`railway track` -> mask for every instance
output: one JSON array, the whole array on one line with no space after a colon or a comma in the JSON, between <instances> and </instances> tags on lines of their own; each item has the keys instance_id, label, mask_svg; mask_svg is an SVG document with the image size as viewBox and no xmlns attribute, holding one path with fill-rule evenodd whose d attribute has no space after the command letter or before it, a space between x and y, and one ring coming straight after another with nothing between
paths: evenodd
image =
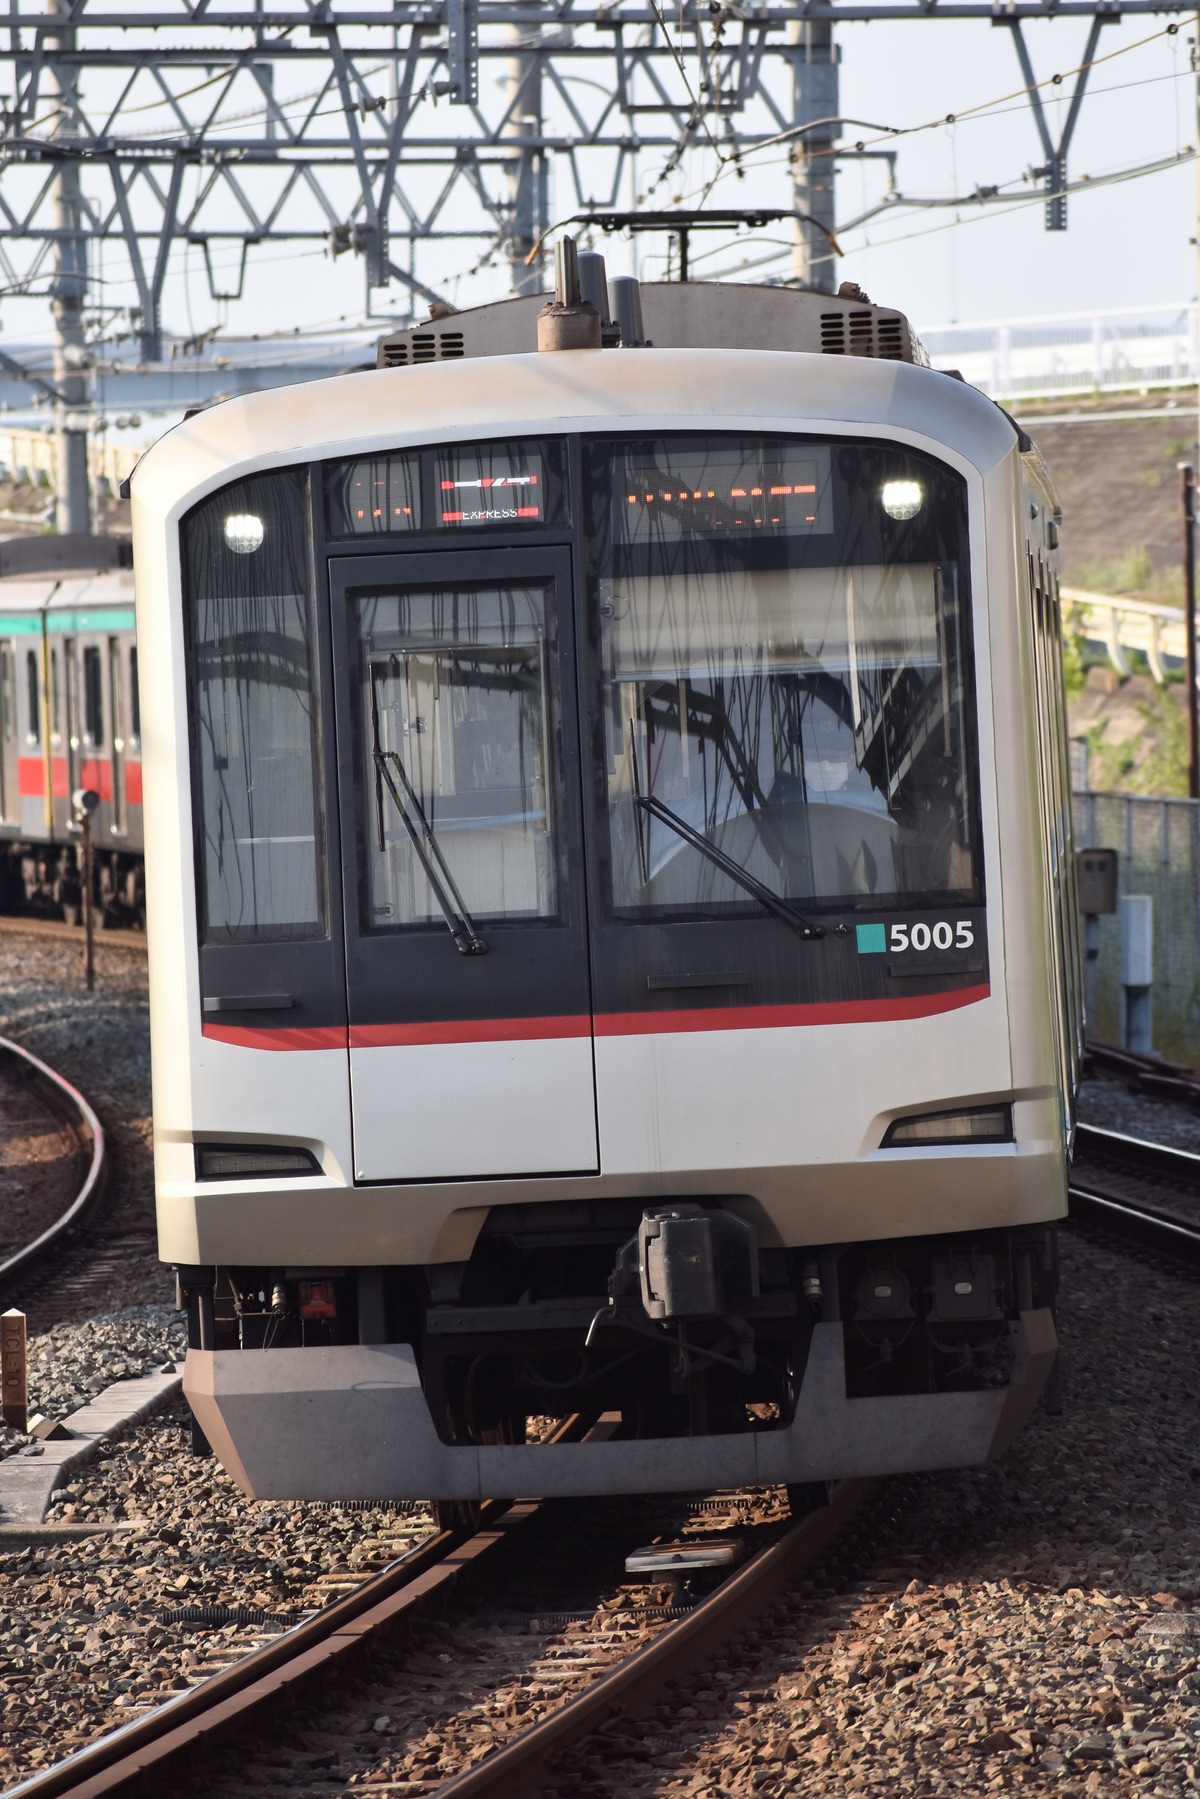
<instances>
[{"instance_id":1,"label":"railway track","mask_svg":"<svg viewBox=\"0 0 1200 1799\"><path fill-rule=\"evenodd\" d=\"M468 1536L443 1531L318 1613L169 1701L10 1789L10 1799L100 1799L101 1795L171 1792L194 1769L197 1750L226 1736L252 1737L270 1733L274 1708L361 1664L376 1649L417 1622L447 1591L518 1548L518 1541L542 1508L539 1500L490 1503L476 1532ZM662 1687L679 1678L774 1598L808 1561L815 1559L861 1504L869 1483L847 1481L834 1492L831 1503L780 1531L709 1594L686 1608L652 1608L643 1614L657 1626L648 1641L643 1633L629 1653L601 1665L570 1698L540 1709L533 1723L513 1729L499 1748L429 1791L450 1799L500 1799L528 1791L551 1761L616 1713L637 1709ZM613 1622L614 1614L597 1615L598 1635Z\"/></svg>"},{"instance_id":2,"label":"railway track","mask_svg":"<svg viewBox=\"0 0 1200 1799\"><path fill-rule=\"evenodd\" d=\"M1144 1248L1200 1268L1200 1155L1088 1125L1078 1125L1070 1179L1071 1215Z\"/></svg>"},{"instance_id":3,"label":"railway track","mask_svg":"<svg viewBox=\"0 0 1200 1799\"><path fill-rule=\"evenodd\" d=\"M504 1589L527 1586L533 1522L544 1508L531 1500L490 1506L474 1536L443 1532L261 1647L11 1789L11 1799L88 1799L145 1792L165 1796L195 1790L196 1768L212 1770L212 1791L224 1791L220 1768L245 1753L249 1758L281 1728L274 1708L317 1705L329 1678L353 1673L399 1638L424 1654L427 1628L450 1592L499 1565ZM839 1488L831 1507L786 1530L760 1532L772 1539L708 1596L685 1610L640 1611L641 1628L622 1640L629 1618L599 1612L570 1646L581 1655L569 1679L534 1701L525 1717L507 1719L490 1754L468 1750L461 1729L447 1741L433 1780L391 1783L439 1799L502 1799L529 1791L543 1781L568 1791L571 1747L587 1739L604 1746L608 1729L628 1732L621 1715L643 1711L659 1692L706 1659L820 1553L862 1496L856 1486ZM1148 1249L1190 1261L1200 1259L1200 1158L1089 1127L1080 1127L1072 1179L1073 1212Z\"/></svg>"},{"instance_id":4,"label":"railway track","mask_svg":"<svg viewBox=\"0 0 1200 1799\"><path fill-rule=\"evenodd\" d=\"M26 1240L14 1247L7 1243L0 1257L0 1306L7 1305L47 1268L62 1257L64 1247L85 1223L103 1193L107 1167L107 1143L101 1121L81 1092L45 1062L12 1040L0 1037L0 1158L7 1187L14 1187L22 1202L14 1209L6 1192L6 1229L14 1213ZM35 1181L36 1192L29 1194L29 1181Z\"/></svg>"}]
</instances>

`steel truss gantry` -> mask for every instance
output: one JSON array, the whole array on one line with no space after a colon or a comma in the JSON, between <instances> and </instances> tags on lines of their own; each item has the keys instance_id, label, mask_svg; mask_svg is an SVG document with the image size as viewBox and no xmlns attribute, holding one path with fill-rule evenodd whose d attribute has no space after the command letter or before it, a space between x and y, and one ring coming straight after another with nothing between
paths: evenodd
<instances>
[{"instance_id":1,"label":"steel truss gantry","mask_svg":"<svg viewBox=\"0 0 1200 1799\"><path fill-rule=\"evenodd\" d=\"M83 511L66 520L61 494L80 492L87 394L84 317L98 255L119 245L138 297L130 317L145 363L161 359L163 286L179 245L199 251L214 299L240 299L248 261L257 247L308 240L362 256L368 298L395 283L411 304L441 299L431 246L454 242L477 265L506 259L514 292L541 287L540 240L549 226L551 170L557 214L662 206L689 151L705 150L712 170L741 172L750 152L771 144L788 163L794 209L792 278L821 288L834 286L834 163L862 153L894 161L894 151L842 145L835 21L986 19L1013 34L1044 151L1049 227L1065 227L1066 151L1083 96L1084 68L1061 141L1051 141L1022 32L1026 20L1090 18L1087 64L1107 19L1185 10L1178 0L1019 0L997 7L980 0L806 0L791 6L747 0L328 0L184 0L119 7L110 0L0 0L0 284L10 292L50 291L58 328L53 387L67 461L60 482L60 524L86 529Z\"/></svg>"}]
</instances>

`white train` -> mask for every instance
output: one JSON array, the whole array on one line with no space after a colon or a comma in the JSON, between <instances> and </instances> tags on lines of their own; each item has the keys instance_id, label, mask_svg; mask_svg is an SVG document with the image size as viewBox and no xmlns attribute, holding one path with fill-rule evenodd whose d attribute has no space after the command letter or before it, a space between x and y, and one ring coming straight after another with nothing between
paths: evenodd
<instances>
[{"instance_id":1,"label":"white train","mask_svg":"<svg viewBox=\"0 0 1200 1799\"><path fill-rule=\"evenodd\" d=\"M1054 1359L1055 1221L1062 1216L1081 1015L1055 566L1056 500L1031 444L984 395L926 366L903 318L859 296L687 284L621 292L619 333L572 293L456 314L382 344L379 370L230 401L186 421L146 454L132 481L142 698L159 1238L190 1302L186 1394L214 1450L248 1493L314 1499L544 1495L788 1482L981 1462L1002 1448L1035 1404ZM537 1442L560 1417L576 1417L575 1441Z\"/></svg>"}]
</instances>

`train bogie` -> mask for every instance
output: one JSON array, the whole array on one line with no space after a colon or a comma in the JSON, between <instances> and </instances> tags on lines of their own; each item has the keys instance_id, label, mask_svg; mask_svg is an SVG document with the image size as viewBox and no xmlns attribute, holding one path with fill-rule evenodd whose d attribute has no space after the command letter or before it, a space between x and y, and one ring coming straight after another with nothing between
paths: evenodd
<instances>
[{"instance_id":1,"label":"train bogie","mask_svg":"<svg viewBox=\"0 0 1200 1799\"><path fill-rule=\"evenodd\" d=\"M193 1330L185 1389L211 1443L249 1492L319 1498L616 1491L834 1476L982 1460L1002 1446L1034 1404L1053 1358L1054 1223L1062 1214L1079 1017L1053 550L1054 495L1028 444L981 394L921 366L907 329L821 335L821 296L736 290L743 349L706 348L734 301L695 290L684 307L659 304L658 347L486 355L518 326L463 322L461 358L388 370L229 403L187 422L144 459L133 485L145 710L156 1145L161 1253L177 1267ZM604 1441L534 1445L546 1417L610 1418ZM802 348L774 349L788 306Z\"/></svg>"}]
</instances>

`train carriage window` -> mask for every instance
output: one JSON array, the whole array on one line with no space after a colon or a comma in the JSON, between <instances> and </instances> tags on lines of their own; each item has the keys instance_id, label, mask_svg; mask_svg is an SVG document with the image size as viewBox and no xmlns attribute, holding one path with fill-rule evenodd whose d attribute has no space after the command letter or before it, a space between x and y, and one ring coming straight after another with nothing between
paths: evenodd
<instances>
[{"instance_id":1,"label":"train carriage window","mask_svg":"<svg viewBox=\"0 0 1200 1799\"><path fill-rule=\"evenodd\" d=\"M135 645L129 649L129 680L131 744L135 746L140 744L140 696L138 682L138 653Z\"/></svg>"},{"instance_id":2,"label":"train carriage window","mask_svg":"<svg viewBox=\"0 0 1200 1799\"><path fill-rule=\"evenodd\" d=\"M553 747L561 738L554 670L556 661L550 589L538 583L361 594L354 602L359 671L360 790L372 797L362 824L364 929L380 930L442 922L446 901L475 920L550 920L559 916L562 873L554 824L561 802L561 773L551 765Z\"/></svg>"},{"instance_id":3,"label":"train carriage window","mask_svg":"<svg viewBox=\"0 0 1200 1799\"><path fill-rule=\"evenodd\" d=\"M214 495L184 521L185 599L189 645L189 683L201 930L205 942L292 941L324 936L327 927L323 814L319 778L319 687L305 473L289 470L252 478Z\"/></svg>"},{"instance_id":4,"label":"train carriage window","mask_svg":"<svg viewBox=\"0 0 1200 1799\"><path fill-rule=\"evenodd\" d=\"M96 748L102 746L105 740L104 722L102 660L100 649L95 646L86 646L83 651L83 684L84 738L89 747Z\"/></svg>"},{"instance_id":5,"label":"train carriage window","mask_svg":"<svg viewBox=\"0 0 1200 1799\"><path fill-rule=\"evenodd\" d=\"M981 899L966 584L966 493L960 478L934 460L896 446L737 437L680 438L596 442L591 448L590 524L598 555L591 610L602 737L595 750L605 771L609 902L617 917L692 917L751 913L757 905L722 861L731 862L781 898L819 909Z\"/></svg>"},{"instance_id":6,"label":"train carriage window","mask_svg":"<svg viewBox=\"0 0 1200 1799\"><path fill-rule=\"evenodd\" d=\"M42 701L39 659L35 650L26 651L25 664L26 675L28 727L25 740L31 745L38 745L41 741L41 705Z\"/></svg>"}]
</instances>

